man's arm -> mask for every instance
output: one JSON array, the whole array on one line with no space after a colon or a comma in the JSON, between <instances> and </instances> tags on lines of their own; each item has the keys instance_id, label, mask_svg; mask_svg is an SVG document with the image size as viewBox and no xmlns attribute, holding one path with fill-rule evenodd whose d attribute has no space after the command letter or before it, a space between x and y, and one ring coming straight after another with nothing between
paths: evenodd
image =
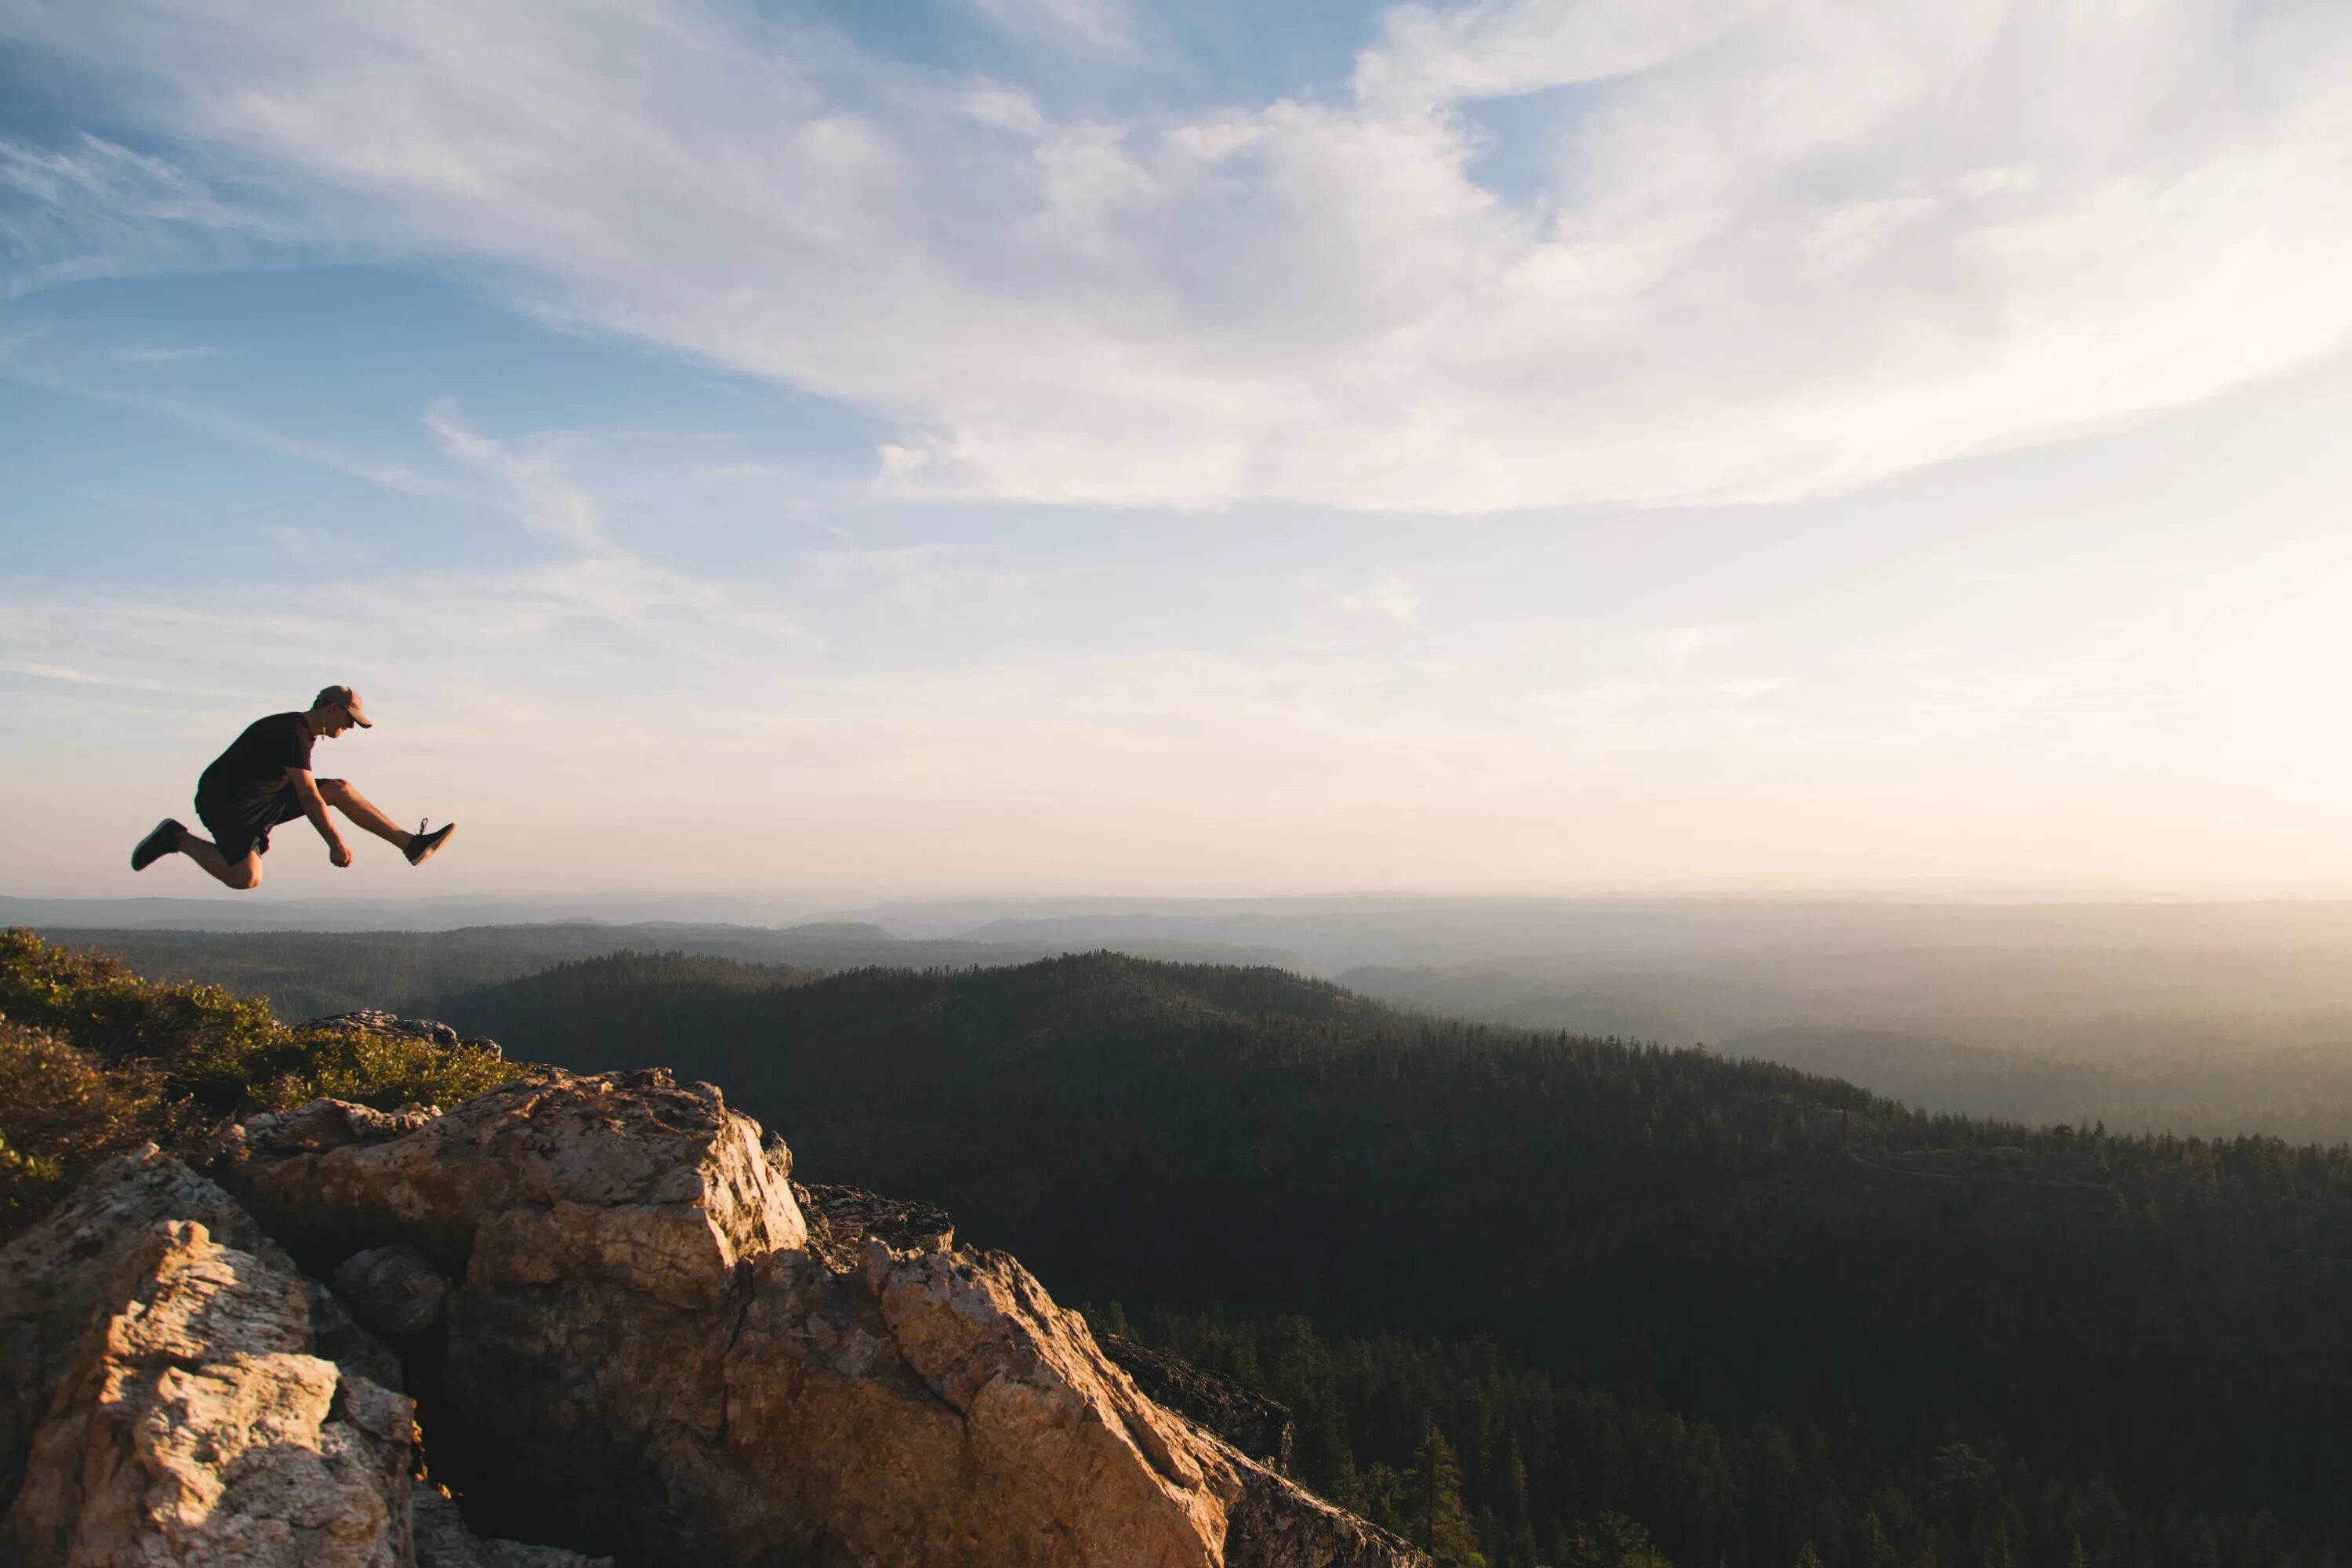
<instances>
[{"instance_id":1,"label":"man's arm","mask_svg":"<svg viewBox=\"0 0 2352 1568\"><path fill-rule=\"evenodd\" d=\"M289 767L288 776L305 814L329 847L331 862L339 868L352 865L352 854L333 824L325 803L317 787L313 773L307 768Z\"/></svg>"}]
</instances>

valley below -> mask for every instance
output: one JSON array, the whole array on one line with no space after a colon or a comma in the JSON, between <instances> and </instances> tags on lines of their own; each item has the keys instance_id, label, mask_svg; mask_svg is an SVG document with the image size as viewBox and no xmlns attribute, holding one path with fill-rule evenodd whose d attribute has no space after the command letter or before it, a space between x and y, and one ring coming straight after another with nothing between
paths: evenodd
<instances>
[{"instance_id":1,"label":"valley below","mask_svg":"<svg viewBox=\"0 0 2352 1568\"><path fill-rule=\"evenodd\" d=\"M2087 1049L2074 1064L1885 1027L1782 1024L1678 1047L1643 1039L1643 1020L1736 1024L1722 986L1702 1022L1696 988L1528 990L1507 970L1351 969L1344 986L1268 963L1171 962L1097 949L1044 957L928 947L963 941L837 925L820 929L523 927L437 933L57 932L160 977L268 994L286 1028L287 1000L374 1000L571 1075L663 1070L710 1085L792 1150L793 1178L936 1205L962 1243L1011 1255L1100 1334L1281 1409L1292 1481L1443 1560L1505 1564L2335 1563L2352 1537L2352 1158L2337 1139L2283 1137L2252 1126L2146 1133L2095 1112L2128 1080L2150 1106L2223 1106L2238 1068L2319 1108L2335 1068L2324 1044L2273 1045L2240 1057ZM381 1105L449 1095L352 1079L341 1098ZM897 942L943 963L872 963Z\"/></svg>"}]
</instances>

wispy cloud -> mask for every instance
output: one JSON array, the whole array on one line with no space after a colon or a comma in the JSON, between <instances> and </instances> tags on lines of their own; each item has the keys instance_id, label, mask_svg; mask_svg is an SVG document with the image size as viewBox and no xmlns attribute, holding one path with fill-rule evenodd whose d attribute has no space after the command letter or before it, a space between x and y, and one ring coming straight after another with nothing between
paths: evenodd
<instances>
[{"instance_id":1,"label":"wispy cloud","mask_svg":"<svg viewBox=\"0 0 2352 1568\"><path fill-rule=\"evenodd\" d=\"M257 249L293 241L300 228L271 206L225 196L184 157L163 157L84 132L61 144L47 145L0 135L0 297L16 296L64 282L174 268L215 266L249 258ZM39 19L0 16L0 33Z\"/></svg>"},{"instance_id":2,"label":"wispy cloud","mask_svg":"<svg viewBox=\"0 0 2352 1568\"><path fill-rule=\"evenodd\" d=\"M738 659L805 637L793 616L668 563L647 560L616 540L599 494L573 473L572 460L584 446L622 447L651 435L663 443L703 447L717 437L664 430L537 431L519 437L491 437L467 422L453 399L436 402L420 415L446 464L410 464L262 424L215 404L81 384L28 369L0 364L0 377L68 397L137 408L231 443L260 448L407 497L508 519L552 550L551 559L494 570L432 568L355 580L352 547L319 529L275 520L250 526L305 571L307 581L293 604L262 615L251 605L209 609L164 595L71 600L37 586L0 605L0 650L30 656L5 667L62 681L79 679L75 666L38 657L51 647L83 646L110 650L110 663L152 668L180 663L188 646L341 642L379 611L384 627L442 626L453 647L503 634L510 640L587 626L625 629L695 668ZM115 504L170 515L175 503L147 496L84 490ZM150 683L104 681L125 689L201 689Z\"/></svg>"},{"instance_id":3,"label":"wispy cloud","mask_svg":"<svg viewBox=\"0 0 2352 1568\"><path fill-rule=\"evenodd\" d=\"M613 547L597 501L568 477L559 458L562 437L546 437L521 447L478 434L460 421L454 400L443 399L428 409L424 422L451 458L499 481L506 509L530 530L568 544L585 553L610 553Z\"/></svg>"},{"instance_id":4,"label":"wispy cloud","mask_svg":"<svg viewBox=\"0 0 2352 1568\"><path fill-rule=\"evenodd\" d=\"M1402 627L1412 628L1421 625L1422 598L1401 576L1393 572L1381 574L1359 591L1342 595L1339 602L1342 610L1381 616Z\"/></svg>"},{"instance_id":5,"label":"wispy cloud","mask_svg":"<svg viewBox=\"0 0 2352 1568\"><path fill-rule=\"evenodd\" d=\"M189 428L257 447L386 489L415 496L478 503L479 496L441 479L368 454L289 434L214 405L178 399L88 385L47 374L0 367L0 378L70 397L142 409Z\"/></svg>"},{"instance_id":6,"label":"wispy cloud","mask_svg":"<svg viewBox=\"0 0 2352 1568\"><path fill-rule=\"evenodd\" d=\"M1000 617L1017 615L1025 608L1030 592L1050 574L1032 567L1011 566L982 546L937 541L908 545L831 548L800 551L796 556L798 580L835 600L883 605L917 616L978 611Z\"/></svg>"},{"instance_id":7,"label":"wispy cloud","mask_svg":"<svg viewBox=\"0 0 2352 1568\"><path fill-rule=\"evenodd\" d=\"M973 118L981 82L948 82L741 11L658 0L621 10L432 0L260 17L216 0L16 12L0 26L139 80L160 133L331 201L364 204L404 246L482 256L522 268L537 306L860 405L899 422L879 471L898 493L1185 507L1269 497L1355 508L1482 510L1591 501L1788 498L2196 398L2306 358L2351 331L2352 11L2242 0L2155 0L2100 15L1982 0L1877 9L1758 0L1559 6L1524 0L1388 12L1338 96L1121 120L1053 121L1014 89L989 89L1028 127L1012 138ZM88 144L58 154L16 148L10 177L57 214L126 213L123 188L181 225L235 223L154 159ZM1541 188L1511 202L1479 184L1478 100L1560 89ZM1025 22L1115 43L1126 14L1100 0L1024 0Z\"/></svg>"},{"instance_id":8,"label":"wispy cloud","mask_svg":"<svg viewBox=\"0 0 2352 1568\"><path fill-rule=\"evenodd\" d=\"M0 671L62 684L165 694L217 696L233 694L219 688L159 680L151 678L98 673L59 664L0 659Z\"/></svg>"},{"instance_id":9,"label":"wispy cloud","mask_svg":"<svg viewBox=\"0 0 2352 1568\"><path fill-rule=\"evenodd\" d=\"M205 345L140 345L116 349L110 356L115 362L134 364L164 364L221 357L232 352L223 347Z\"/></svg>"},{"instance_id":10,"label":"wispy cloud","mask_svg":"<svg viewBox=\"0 0 2352 1568\"><path fill-rule=\"evenodd\" d=\"M427 410L424 422L453 460L497 481L499 506L528 531L565 548L564 558L534 568L509 584L516 602L509 608L524 616L587 616L661 637L671 651L690 656L701 646L693 634L698 626L728 628L778 642L799 638L803 630L790 616L747 606L727 587L643 556L616 542L598 496L572 474L567 456L584 437L574 432L549 433L518 440L488 437L463 422L453 400L443 399Z\"/></svg>"},{"instance_id":11,"label":"wispy cloud","mask_svg":"<svg viewBox=\"0 0 2352 1568\"><path fill-rule=\"evenodd\" d=\"M306 564L313 564L336 559L339 552L332 539L320 531L280 523L259 524L258 532L277 544L289 558Z\"/></svg>"},{"instance_id":12,"label":"wispy cloud","mask_svg":"<svg viewBox=\"0 0 2352 1568\"><path fill-rule=\"evenodd\" d=\"M1096 53L1127 58L1139 54L1139 16L1123 0L961 0L962 4L1003 29L1024 40L1078 47Z\"/></svg>"},{"instance_id":13,"label":"wispy cloud","mask_svg":"<svg viewBox=\"0 0 2352 1568\"><path fill-rule=\"evenodd\" d=\"M1747 628L1736 626L1704 626L1674 627L1651 635L1647 644L1659 661L1674 671L1683 671L1705 658L1723 653L1746 650L1752 647L1755 639Z\"/></svg>"}]
</instances>

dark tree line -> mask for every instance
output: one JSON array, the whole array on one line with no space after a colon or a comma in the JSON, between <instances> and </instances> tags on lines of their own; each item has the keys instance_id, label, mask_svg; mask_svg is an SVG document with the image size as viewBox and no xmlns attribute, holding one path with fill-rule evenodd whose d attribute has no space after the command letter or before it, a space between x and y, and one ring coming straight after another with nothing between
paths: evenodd
<instances>
[{"instance_id":1,"label":"dark tree line","mask_svg":"<svg viewBox=\"0 0 2352 1568\"><path fill-rule=\"evenodd\" d=\"M1335 1340L1297 1315L1246 1320L1153 1310L1132 1316L1116 1305L1088 1313L1097 1326L1164 1350L1289 1405L1299 1428L1292 1473L1311 1489L1461 1563L1496 1568L1671 1563L1742 1568L2318 1568L2338 1559L2264 1513L2194 1514L2174 1507L2132 1508L2105 1479L2044 1475L2001 1436L1929 1432L1899 1455L1801 1409L1725 1426L1674 1413L1654 1390L1618 1392L1560 1381L1486 1339L1432 1343L1392 1335Z\"/></svg>"},{"instance_id":2,"label":"dark tree line","mask_svg":"<svg viewBox=\"0 0 2352 1568\"><path fill-rule=\"evenodd\" d=\"M362 1008L429 1015L443 996L541 972L551 965L654 942L696 952L752 960L770 966L784 959L780 934L737 927L619 927L583 922L469 927L440 931L252 931L61 930L42 934L60 948L113 955L150 981L214 984L239 995L262 998L279 1022L289 1024Z\"/></svg>"},{"instance_id":3,"label":"dark tree line","mask_svg":"<svg viewBox=\"0 0 2352 1568\"><path fill-rule=\"evenodd\" d=\"M2057 1481L2107 1476L2121 1508L2225 1515L2270 1509L2304 1538L2345 1542L2352 1521L2352 1154L2263 1140L2140 1139L1916 1114L1841 1082L1707 1055L1406 1016L1281 971L1160 964L1103 955L957 973L857 971L819 982L702 959L619 954L450 999L445 1016L524 1055L587 1069L658 1063L710 1081L787 1137L810 1175L944 1204L971 1239L1013 1249L1064 1298L1310 1317L1334 1334L1464 1341L1485 1334L1565 1385L1653 1390L1662 1411L1729 1433L1809 1410L1839 1444L1926 1467L1948 1446Z\"/></svg>"}]
</instances>

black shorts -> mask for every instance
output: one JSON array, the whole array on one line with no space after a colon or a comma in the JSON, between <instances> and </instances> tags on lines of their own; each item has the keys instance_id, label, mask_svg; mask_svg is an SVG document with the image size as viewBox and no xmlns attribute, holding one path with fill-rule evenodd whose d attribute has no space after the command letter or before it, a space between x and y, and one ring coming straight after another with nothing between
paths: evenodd
<instances>
[{"instance_id":1,"label":"black shorts","mask_svg":"<svg viewBox=\"0 0 2352 1568\"><path fill-rule=\"evenodd\" d=\"M273 826L300 819L305 814L292 784L288 783L273 794L226 800L197 798L194 811L226 860L233 862L243 859L248 852L267 853L270 846L269 834Z\"/></svg>"}]
</instances>

